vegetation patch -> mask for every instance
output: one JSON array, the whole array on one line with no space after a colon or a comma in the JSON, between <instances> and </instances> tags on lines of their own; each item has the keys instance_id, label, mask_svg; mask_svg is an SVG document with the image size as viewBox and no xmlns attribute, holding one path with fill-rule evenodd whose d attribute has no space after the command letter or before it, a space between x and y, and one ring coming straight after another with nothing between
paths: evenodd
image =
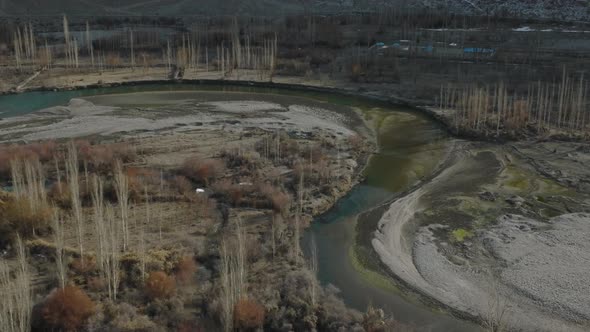
<instances>
[{"instance_id":1,"label":"vegetation patch","mask_svg":"<svg viewBox=\"0 0 590 332\"><path fill-rule=\"evenodd\" d=\"M452 231L453 240L457 242L462 242L466 239L470 238L474 235L473 234L472 232L462 228L460 228Z\"/></svg>"}]
</instances>

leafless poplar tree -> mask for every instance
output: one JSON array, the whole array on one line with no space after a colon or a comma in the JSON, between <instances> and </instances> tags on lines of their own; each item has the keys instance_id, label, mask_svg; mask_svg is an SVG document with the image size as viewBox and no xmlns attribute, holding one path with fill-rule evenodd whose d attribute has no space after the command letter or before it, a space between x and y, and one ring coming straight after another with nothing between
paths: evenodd
<instances>
[{"instance_id":1,"label":"leafless poplar tree","mask_svg":"<svg viewBox=\"0 0 590 332\"><path fill-rule=\"evenodd\" d=\"M70 197L72 208L72 218L74 221L76 226L78 246L80 258L83 262L84 258L84 218L82 214L82 209L80 197L79 172L79 166L76 147L72 141L68 145L68 153L66 161L66 173L70 191Z\"/></svg>"},{"instance_id":2,"label":"leafless poplar tree","mask_svg":"<svg viewBox=\"0 0 590 332\"><path fill-rule=\"evenodd\" d=\"M89 23L90 22L86 21L86 40L87 52L90 56L91 58L91 62L93 68L95 65L93 45L91 37L91 35Z\"/></svg>"},{"instance_id":3,"label":"leafless poplar tree","mask_svg":"<svg viewBox=\"0 0 590 332\"><path fill-rule=\"evenodd\" d=\"M241 224L240 218L237 218L236 225L235 242L224 239L221 244L221 270L220 268L221 288L222 322L225 331L233 331L233 313L234 307L238 300L245 295L246 289L246 264L245 232Z\"/></svg>"},{"instance_id":4,"label":"leafless poplar tree","mask_svg":"<svg viewBox=\"0 0 590 332\"><path fill-rule=\"evenodd\" d=\"M63 226L63 220L60 218L59 211L56 207L54 210L53 222L53 226L55 250L56 274L58 280L62 289L66 286L66 277L67 279L64 249L65 244Z\"/></svg>"},{"instance_id":5,"label":"leafless poplar tree","mask_svg":"<svg viewBox=\"0 0 590 332\"><path fill-rule=\"evenodd\" d=\"M105 207L104 203L103 184L102 180L95 174L92 177L92 190L93 212L93 217L96 240L96 250L98 265L99 269L104 273L107 262L107 231L105 223L105 213L104 211Z\"/></svg>"},{"instance_id":6,"label":"leafless poplar tree","mask_svg":"<svg viewBox=\"0 0 590 332\"><path fill-rule=\"evenodd\" d=\"M104 269L104 275L107 283L109 298L116 301L117 297L120 279L119 263L120 259L119 255L120 253L120 233L117 224L114 212L111 206L106 206L105 213L105 221L104 225L106 234L105 247L106 257Z\"/></svg>"},{"instance_id":7,"label":"leafless poplar tree","mask_svg":"<svg viewBox=\"0 0 590 332\"><path fill-rule=\"evenodd\" d=\"M31 278L26 258L25 247L20 237L17 237L16 245L18 266L14 273L14 279L11 275L9 266L4 260L0 260L0 289L2 292L0 299L0 330L8 332L28 332L31 328L32 299Z\"/></svg>"},{"instance_id":8,"label":"leafless poplar tree","mask_svg":"<svg viewBox=\"0 0 590 332\"><path fill-rule=\"evenodd\" d=\"M115 189L118 201L120 213L123 244L123 250L127 252L129 245L129 229L128 225L129 203L129 186L128 179L124 172L121 160L117 160L115 164Z\"/></svg>"}]
</instances>

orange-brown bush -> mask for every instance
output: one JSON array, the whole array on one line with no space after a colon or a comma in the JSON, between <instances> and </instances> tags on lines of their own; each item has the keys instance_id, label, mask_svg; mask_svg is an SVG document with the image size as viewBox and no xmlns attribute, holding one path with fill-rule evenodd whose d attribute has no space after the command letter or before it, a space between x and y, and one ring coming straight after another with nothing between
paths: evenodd
<instances>
[{"instance_id":1,"label":"orange-brown bush","mask_svg":"<svg viewBox=\"0 0 590 332\"><path fill-rule=\"evenodd\" d=\"M184 176L176 176L169 180L169 184L171 188L172 189L177 193L183 195L184 195L192 191L192 186L189 180Z\"/></svg>"},{"instance_id":2,"label":"orange-brown bush","mask_svg":"<svg viewBox=\"0 0 590 332\"><path fill-rule=\"evenodd\" d=\"M194 275L197 270L197 266L194 260L193 256L184 256L179 259L176 265L175 269L175 273L177 281L181 284L186 284L190 283Z\"/></svg>"},{"instance_id":3,"label":"orange-brown bush","mask_svg":"<svg viewBox=\"0 0 590 332\"><path fill-rule=\"evenodd\" d=\"M116 160L120 160L123 162L128 162L133 161L136 157L136 152L129 144L125 143L100 144L92 145L89 141L81 140L75 142L78 151L79 159L88 163L88 166L95 170L102 171L109 171Z\"/></svg>"},{"instance_id":4,"label":"orange-brown bush","mask_svg":"<svg viewBox=\"0 0 590 332\"><path fill-rule=\"evenodd\" d=\"M161 271L156 271L150 273L145 283L145 288L146 294L149 298L154 299L162 299L171 297L175 293L176 287L175 279L172 277Z\"/></svg>"},{"instance_id":5,"label":"orange-brown bush","mask_svg":"<svg viewBox=\"0 0 590 332\"><path fill-rule=\"evenodd\" d=\"M202 328L196 323L188 321L185 321L178 326L177 331L178 332L201 332L205 330Z\"/></svg>"},{"instance_id":6,"label":"orange-brown bush","mask_svg":"<svg viewBox=\"0 0 590 332\"><path fill-rule=\"evenodd\" d=\"M0 145L0 177L7 177L10 173L10 161L15 159L24 160L22 161L37 159L42 162L45 162L53 158L57 150L57 144L53 141L48 141L44 142L41 142L24 145Z\"/></svg>"},{"instance_id":7,"label":"orange-brown bush","mask_svg":"<svg viewBox=\"0 0 590 332\"><path fill-rule=\"evenodd\" d=\"M202 159L195 157L186 160L183 165L181 171L185 176L195 181L201 182L209 186L210 181L215 178L222 174L225 170L225 166L223 162L219 160L215 159Z\"/></svg>"},{"instance_id":8,"label":"orange-brown bush","mask_svg":"<svg viewBox=\"0 0 590 332\"><path fill-rule=\"evenodd\" d=\"M29 200L22 198L8 200L0 206L0 244L4 245L11 241L15 235L17 233L24 237L28 237L34 234L42 234L48 230L52 216L52 210L50 206L46 204L32 208Z\"/></svg>"},{"instance_id":9,"label":"orange-brown bush","mask_svg":"<svg viewBox=\"0 0 590 332\"><path fill-rule=\"evenodd\" d=\"M277 188L267 184L259 186L259 192L264 195L265 198L269 201L270 205L275 212L279 213L283 213L289 206L291 202L291 196Z\"/></svg>"},{"instance_id":10,"label":"orange-brown bush","mask_svg":"<svg viewBox=\"0 0 590 332\"><path fill-rule=\"evenodd\" d=\"M117 54L113 53L108 53L106 57L105 61L108 67L113 68L120 66L122 63L122 61L120 56L117 52Z\"/></svg>"},{"instance_id":11,"label":"orange-brown bush","mask_svg":"<svg viewBox=\"0 0 590 332\"><path fill-rule=\"evenodd\" d=\"M363 145L363 140L361 136L357 134L353 134L355 135L352 135L347 138L347 142L351 148L355 151L359 151L362 149Z\"/></svg>"},{"instance_id":12,"label":"orange-brown bush","mask_svg":"<svg viewBox=\"0 0 590 332\"><path fill-rule=\"evenodd\" d=\"M147 168L133 167L129 167L125 169L129 185L129 196L131 200L136 201L145 199L145 189L150 193L159 190L160 180L160 175L158 171L151 169Z\"/></svg>"},{"instance_id":13,"label":"orange-brown bush","mask_svg":"<svg viewBox=\"0 0 590 332\"><path fill-rule=\"evenodd\" d=\"M82 327L86 320L94 314L95 309L95 305L89 297L82 290L75 286L68 285L65 288L56 290L49 295L42 308L42 316L48 328L66 331L75 331Z\"/></svg>"},{"instance_id":14,"label":"orange-brown bush","mask_svg":"<svg viewBox=\"0 0 590 332\"><path fill-rule=\"evenodd\" d=\"M239 184L235 183L228 179L222 179L214 184L213 189L218 193L223 194L230 203L235 206L239 206L242 202L243 198L249 194L252 190L251 186L240 186Z\"/></svg>"},{"instance_id":15,"label":"orange-brown bush","mask_svg":"<svg viewBox=\"0 0 590 332\"><path fill-rule=\"evenodd\" d=\"M235 304L234 311L234 327L238 329L250 330L262 327L264 322L265 312L265 308L257 302L251 299L247 298L242 298Z\"/></svg>"},{"instance_id":16,"label":"orange-brown bush","mask_svg":"<svg viewBox=\"0 0 590 332\"><path fill-rule=\"evenodd\" d=\"M99 292L104 291L106 288L106 283L103 277L89 277L87 280L87 286L90 291Z\"/></svg>"},{"instance_id":17,"label":"orange-brown bush","mask_svg":"<svg viewBox=\"0 0 590 332\"><path fill-rule=\"evenodd\" d=\"M234 206L246 206L262 208L271 208L276 212L281 213L288 209L291 199L290 195L282 191L282 190L267 183L260 183L252 185L248 184L241 185L237 183L232 183L229 179L224 179L215 183L214 190L218 193L224 195L227 200Z\"/></svg>"}]
</instances>

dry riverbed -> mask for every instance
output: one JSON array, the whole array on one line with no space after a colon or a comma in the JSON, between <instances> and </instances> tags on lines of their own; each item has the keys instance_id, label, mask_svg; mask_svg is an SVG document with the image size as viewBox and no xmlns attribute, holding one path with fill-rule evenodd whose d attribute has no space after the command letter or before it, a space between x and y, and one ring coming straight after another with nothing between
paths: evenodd
<instances>
[{"instance_id":1,"label":"dry riverbed","mask_svg":"<svg viewBox=\"0 0 590 332\"><path fill-rule=\"evenodd\" d=\"M586 185L588 170L584 165L589 155L584 146L576 143L538 143L525 142L501 146L479 143L457 142L455 151L442 172L428 183L393 203L381 220L372 244L382 261L399 279L422 295L434 300L458 314L473 318L488 326L502 326L525 331L586 331L590 323L590 308L586 300L590 260L586 240L590 230L590 196Z\"/></svg>"}]
</instances>

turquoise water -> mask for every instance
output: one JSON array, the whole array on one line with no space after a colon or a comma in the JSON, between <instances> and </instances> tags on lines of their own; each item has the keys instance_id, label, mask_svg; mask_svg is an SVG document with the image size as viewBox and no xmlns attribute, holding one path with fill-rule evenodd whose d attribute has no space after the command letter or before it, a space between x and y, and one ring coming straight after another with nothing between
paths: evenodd
<instances>
[{"instance_id":1,"label":"turquoise water","mask_svg":"<svg viewBox=\"0 0 590 332\"><path fill-rule=\"evenodd\" d=\"M13 95L0 96L0 117L21 115L49 107L67 104L71 98L153 91L226 91L287 96L299 100L304 99L325 104L330 109L348 112L353 107L360 111L377 135L380 151L371 158L365 172L366 182L356 187L331 210L318 218L306 232L304 238L304 249L311 238L317 243L319 266L318 277L323 284L333 284L341 290L340 295L348 305L362 311L370 304L383 308L387 314L402 322L416 326L418 330L431 331L470 331L479 330L477 326L431 310L397 291L394 284L378 266L376 258L371 256L370 240L372 230L380 215L373 213L357 221L358 215L391 199L394 195L407 189L418 180L430 174L445 152L448 140L444 130L430 120L416 112L361 98L331 94L250 87L164 84L128 86L57 92L35 92ZM356 262L350 257L356 248L361 255L362 262Z\"/></svg>"}]
</instances>

